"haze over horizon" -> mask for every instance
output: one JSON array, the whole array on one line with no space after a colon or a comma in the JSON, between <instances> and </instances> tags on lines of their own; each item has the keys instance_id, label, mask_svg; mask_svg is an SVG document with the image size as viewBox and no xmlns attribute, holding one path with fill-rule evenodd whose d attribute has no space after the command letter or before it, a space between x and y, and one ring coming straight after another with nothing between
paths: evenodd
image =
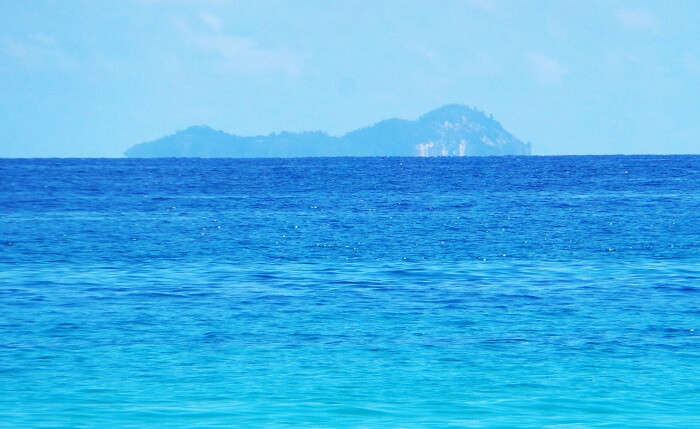
<instances>
[{"instance_id":1,"label":"haze over horizon","mask_svg":"<svg viewBox=\"0 0 700 429\"><path fill-rule=\"evenodd\" d=\"M389 118L413 119L444 104L456 103L470 105L492 114L506 129L524 141L530 141L535 155L580 154L700 154L700 125L696 119L700 97L700 33L695 29L700 4L686 0L666 4L648 1L550 1L533 4L523 1L480 0L341 2L310 1L299 3L270 0L251 2L215 0L131 0L108 2L40 0L28 3L0 0L0 157L120 157L127 148L201 123L236 135L266 135L272 132L322 130L336 135Z\"/></svg>"}]
</instances>

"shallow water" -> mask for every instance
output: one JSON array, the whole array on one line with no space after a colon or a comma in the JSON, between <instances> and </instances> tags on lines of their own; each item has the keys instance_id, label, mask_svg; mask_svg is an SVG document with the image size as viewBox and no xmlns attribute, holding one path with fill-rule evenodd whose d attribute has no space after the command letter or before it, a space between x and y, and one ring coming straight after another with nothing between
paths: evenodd
<instances>
[{"instance_id":1,"label":"shallow water","mask_svg":"<svg viewBox=\"0 0 700 429\"><path fill-rule=\"evenodd\" d=\"M594 427L700 427L700 156L613 156L609 157L403 158L248 160L0 160L0 426L11 427Z\"/></svg>"}]
</instances>

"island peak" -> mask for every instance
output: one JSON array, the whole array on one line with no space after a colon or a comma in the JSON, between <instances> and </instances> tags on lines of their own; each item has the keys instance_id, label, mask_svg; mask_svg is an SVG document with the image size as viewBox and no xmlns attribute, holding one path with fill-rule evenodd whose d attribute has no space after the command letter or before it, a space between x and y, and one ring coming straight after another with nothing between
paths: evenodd
<instances>
[{"instance_id":1,"label":"island peak","mask_svg":"<svg viewBox=\"0 0 700 429\"><path fill-rule=\"evenodd\" d=\"M531 151L530 144L522 142L507 131L493 117L475 108L458 104L449 104L426 113L415 120L394 118L381 121L371 126L352 131L340 137L331 136L322 131L289 132L284 131L263 136L243 137L216 130L206 125L197 125L156 140L135 145L125 152L127 157L291 157L324 156L477 156L504 155L529 155Z\"/></svg>"}]
</instances>

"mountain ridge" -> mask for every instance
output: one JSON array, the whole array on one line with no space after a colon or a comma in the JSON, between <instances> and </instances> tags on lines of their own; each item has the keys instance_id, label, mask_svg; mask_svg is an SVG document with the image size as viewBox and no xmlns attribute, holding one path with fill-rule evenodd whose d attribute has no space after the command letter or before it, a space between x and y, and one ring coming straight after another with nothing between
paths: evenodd
<instances>
[{"instance_id":1,"label":"mountain ridge","mask_svg":"<svg viewBox=\"0 0 700 429\"><path fill-rule=\"evenodd\" d=\"M531 155L531 144L522 142L506 130L493 117L477 109L457 104L449 104L430 111L413 120L394 118L386 119L369 126L357 129L340 136L333 136L323 131L283 132L254 136L241 136L214 129L206 125L195 125L162 138L134 145L125 152L126 157L288 157L337 156L475 156Z\"/></svg>"}]
</instances>

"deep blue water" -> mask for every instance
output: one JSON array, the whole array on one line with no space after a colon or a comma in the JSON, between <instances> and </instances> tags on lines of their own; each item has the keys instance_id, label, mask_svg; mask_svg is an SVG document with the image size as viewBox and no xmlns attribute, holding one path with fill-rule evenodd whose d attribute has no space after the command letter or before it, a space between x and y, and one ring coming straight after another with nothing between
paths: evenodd
<instances>
[{"instance_id":1,"label":"deep blue water","mask_svg":"<svg viewBox=\"0 0 700 429\"><path fill-rule=\"evenodd\" d=\"M600 157L409 158L234 160L173 159L153 160L0 160L0 427L567 427L700 427L700 156L612 156Z\"/></svg>"}]
</instances>

